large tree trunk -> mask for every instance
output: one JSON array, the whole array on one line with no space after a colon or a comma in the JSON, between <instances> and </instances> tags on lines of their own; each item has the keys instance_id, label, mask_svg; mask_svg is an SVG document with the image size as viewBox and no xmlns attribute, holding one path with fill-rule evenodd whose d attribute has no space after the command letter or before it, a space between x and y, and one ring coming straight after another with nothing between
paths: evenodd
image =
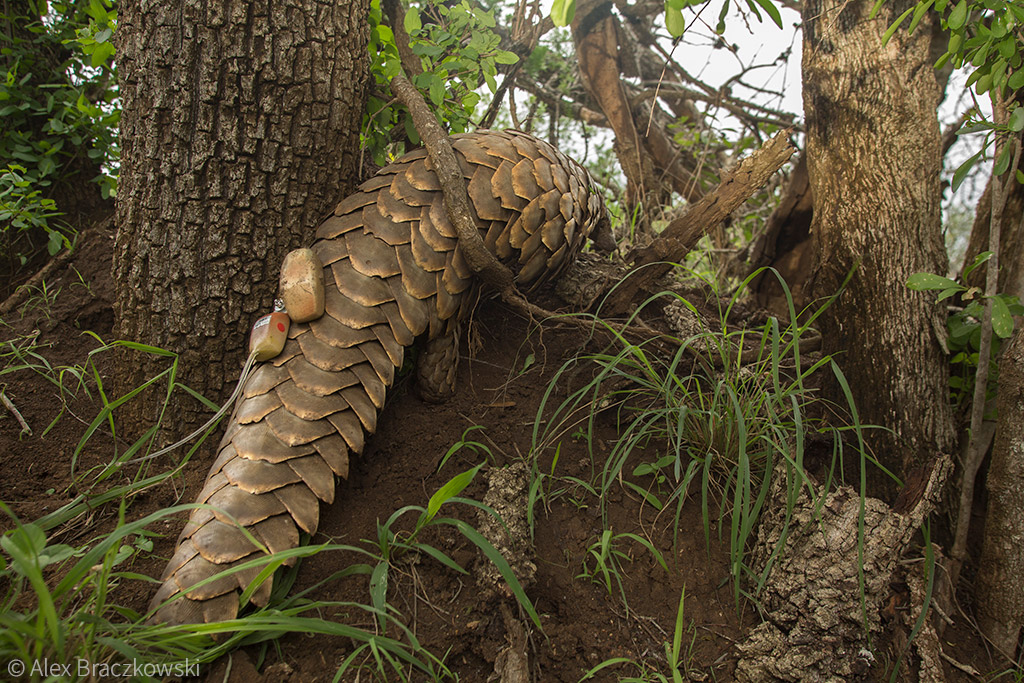
<instances>
[{"instance_id":1,"label":"large tree trunk","mask_svg":"<svg viewBox=\"0 0 1024 683\"><path fill-rule=\"evenodd\" d=\"M314 227L333 201L351 191L356 181L360 121L365 103L367 78L368 0L342 3L312 0L267 1L128 0L120 6L118 58L124 112L121 122L123 155L117 216L118 230L114 268L119 290L115 307L119 336L180 352L179 379L200 392L217 399L226 384L237 378L245 353L248 329L257 315L270 309L285 251L310 241ZM120 379L124 389L137 386L154 373L155 364L134 357L121 364ZM174 406L170 417L174 432L195 421L195 407ZM129 408L128 421L141 420L147 408Z\"/></svg>"},{"instance_id":2,"label":"large tree trunk","mask_svg":"<svg viewBox=\"0 0 1024 683\"><path fill-rule=\"evenodd\" d=\"M940 228L940 134L936 116L939 89L929 56L931 30L898 31L886 46L881 35L894 19L892 5L883 5L878 17L869 20L871 1L812 0L804 4L804 42L803 75L809 179L815 203L812 230L818 261L811 290L819 297L836 293L852 268L857 268L845 291L820 320L826 352L840 354L837 359L849 381L862 422L890 427L895 433L872 429L869 442L882 463L897 473L931 463L938 452L951 452L953 433L947 398L947 364L938 336L945 328L941 309L931 297L906 289L906 279L914 272L946 273L947 263ZM845 403L837 389L832 399Z\"/></svg>"},{"instance_id":3,"label":"large tree trunk","mask_svg":"<svg viewBox=\"0 0 1024 683\"><path fill-rule=\"evenodd\" d=\"M978 617L983 630L996 646L1011 658L1016 657L1024 626L1024 584L1020 581L1024 573L1024 327L1019 326L1001 357L997 403L998 423L987 482L989 496L985 531L977 581Z\"/></svg>"}]
</instances>

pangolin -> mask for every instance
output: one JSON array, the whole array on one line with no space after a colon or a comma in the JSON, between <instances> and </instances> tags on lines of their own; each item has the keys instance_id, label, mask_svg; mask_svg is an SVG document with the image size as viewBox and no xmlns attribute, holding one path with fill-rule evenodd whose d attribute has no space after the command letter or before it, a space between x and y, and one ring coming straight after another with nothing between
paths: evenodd
<instances>
[{"instance_id":1,"label":"pangolin","mask_svg":"<svg viewBox=\"0 0 1024 683\"><path fill-rule=\"evenodd\" d=\"M430 159L423 149L412 152L386 167L342 201L318 229L312 249L323 264L326 314L310 322L292 325L282 354L258 366L245 383L198 501L210 507L193 509L152 603L155 621L174 623L214 622L236 618L241 594L258 573L259 567L219 578L196 589L195 584L262 554L231 518L274 553L298 546L300 530L312 535L318 527L320 502L333 502L336 476L347 477L350 456L362 452L365 435L375 432L377 417L406 349L422 335L428 340L416 366L421 392L436 399L453 390L458 348L458 325L474 307L480 286L463 257ZM531 290L568 264L587 237L608 226L604 205L586 170L547 143L520 132L480 131L452 136L452 144L468 186L475 221L488 249L516 272L519 288ZM265 605L272 589L268 580L250 598L257 605Z\"/></svg>"}]
</instances>

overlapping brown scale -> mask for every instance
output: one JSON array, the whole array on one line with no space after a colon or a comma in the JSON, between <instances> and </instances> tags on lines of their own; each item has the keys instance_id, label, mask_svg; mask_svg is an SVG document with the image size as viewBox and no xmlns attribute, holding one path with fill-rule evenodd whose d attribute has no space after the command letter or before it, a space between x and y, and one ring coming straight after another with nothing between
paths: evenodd
<instances>
[{"instance_id":1,"label":"overlapping brown scale","mask_svg":"<svg viewBox=\"0 0 1024 683\"><path fill-rule=\"evenodd\" d=\"M533 161L533 173L537 184L542 192L551 190L555 188L551 162L543 158L535 158Z\"/></svg>"},{"instance_id":2,"label":"overlapping brown scale","mask_svg":"<svg viewBox=\"0 0 1024 683\"><path fill-rule=\"evenodd\" d=\"M233 576L221 576L202 586L191 588L196 584L227 569L198 555L177 570L174 579L180 590L185 591L187 598L194 600L207 600L224 594L236 588L237 584Z\"/></svg>"},{"instance_id":3,"label":"overlapping brown scale","mask_svg":"<svg viewBox=\"0 0 1024 683\"><path fill-rule=\"evenodd\" d=\"M233 575L239 589L244 591L258 576L263 569L262 565L258 564L247 569L242 569L238 571ZM269 601L272 589L272 581L266 579L252 594L250 598L252 602L258 606L265 606Z\"/></svg>"},{"instance_id":4,"label":"overlapping brown scale","mask_svg":"<svg viewBox=\"0 0 1024 683\"><path fill-rule=\"evenodd\" d=\"M421 216L418 230L412 232L411 249L416 264L422 269L429 272L435 272L444 268L446 261L446 254L433 249L422 233L426 226L431 224L429 212L425 211Z\"/></svg>"},{"instance_id":5,"label":"overlapping brown scale","mask_svg":"<svg viewBox=\"0 0 1024 683\"><path fill-rule=\"evenodd\" d=\"M451 240L442 243L445 247L445 251L450 251L455 248L458 238L458 234L457 230L450 220L443 201L438 199L430 205L428 215L432 224L433 229L440 235Z\"/></svg>"},{"instance_id":6,"label":"overlapping brown scale","mask_svg":"<svg viewBox=\"0 0 1024 683\"><path fill-rule=\"evenodd\" d=\"M360 384L372 402L378 409L383 407L386 395L386 386L384 383L369 364L360 364L352 368L353 373L358 376Z\"/></svg>"},{"instance_id":7,"label":"overlapping brown scale","mask_svg":"<svg viewBox=\"0 0 1024 683\"><path fill-rule=\"evenodd\" d=\"M374 370L382 381L389 386L393 383L395 367L401 367L401 362L395 363L395 358L389 355L382 344L375 344L371 342L359 346L359 348L370 363ZM400 347L402 353L398 356L397 360L401 360L405 349ZM381 328L375 328L376 331ZM381 334L378 336L385 336Z\"/></svg>"},{"instance_id":8,"label":"overlapping brown scale","mask_svg":"<svg viewBox=\"0 0 1024 683\"><path fill-rule=\"evenodd\" d=\"M301 390L317 395L323 396L360 381L359 377L349 369L337 372L331 372L323 370L299 357L294 360L286 366L291 378ZM368 332L372 335L372 329Z\"/></svg>"},{"instance_id":9,"label":"overlapping brown scale","mask_svg":"<svg viewBox=\"0 0 1024 683\"><path fill-rule=\"evenodd\" d=\"M460 303L457 295L467 287L470 282L461 280L454 280L449 283L444 280L445 276L449 274L450 269L446 268L444 271L436 274L437 288L436 309L438 318L442 320L446 320L453 316L458 310ZM450 294L449 287L458 287L461 286L463 289Z\"/></svg>"},{"instance_id":10,"label":"overlapping brown scale","mask_svg":"<svg viewBox=\"0 0 1024 683\"><path fill-rule=\"evenodd\" d=\"M235 457L223 466L222 471L231 484L243 490L256 494L264 494L286 485L300 481L299 477L287 469L286 464L282 463L277 464L262 460L252 460L242 457Z\"/></svg>"},{"instance_id":11,"label":"overlapping brown scale","mask_svg":"<svg viewBox=\"0 0 1024 683\"><path fill-rule=\"evenodd\" d=\"M338 434L340 434L352 451L356 453L361 453L364 445L364 433L360 422L357 416L351 411L344 411L328 416L327 420L334 426Z\"/></svg>"},{"instance_id":12,"label":"overlapping brown scale","mask_svg":"<svg viewBox=\"0 0 1024 683\"><path fill-rule=\"evenodd\" d=\"M385 279L365 275L349 266L347 261L343 260L331 265L335 287L347 298L365 307L373 307L394 299Z\"/></svg>"},{"instance_id":13,"label":"overlapping brown scale","mask_svg":"<svg viewBox=\"0 0 1024 683\"><path fill-rule=\"evenodd\" d=\"M234 485L229 485L221 489L209 498L206 502L214 508L213 512L217 520L230 525L236 523L246 527L251 526L269 517L283 513L285 510L273 496L269 494L250 493ZM236 461L244 458L235 458Z\"/></svg>"},{"instance_id":14,"label":"overlapping brown scale","mask_svg":"<svg viewBox=\"0 0 1024 683\"><path fill-rule=\"evenodd\" d=\"M418 233L427 246L443 258L446 253L454 250L458 243L457 238L457 233L449 221L443 200L438 195L427 211L428 220L420 220Z\"/></svg>"},{"instance_id":15,"label":"overlapping brown scale","mask_svg":"<svg viewBox=\"0 0 1024 683\"><path fill-rule=\"evenodd\" d=\"M343 216L356 211L364 206L376 202L376 197L374 193L360 189L362 190L344 199L335 207L334 216Z\"/></svg>"},{"instance_id":16,"label":"overlapping brown scale","mask_svg":"<svg viewBox=\"0 0 1024 683\"><path fill-rule=\"evenodd\" d=\"M359 362L363 361L365 357L358 349L358 345L350 348L339 348L320 340L316 334L307 333L298 338L298 343L305 359L321 369L329 371L338 371L346 369Z\"/></svg>"},{"instance_id":17,"label":"overlapping brown scale","mask_svg":"<svg viewBox=\"0 0 1024 683\"><path fill-rule=\"evenodd\" d=\"M546 216L543 205L536 199L529 203L508 228L508 237L511 247L518 249L526 249L525 245L528 239L536 233L545 221Z\"/></svg>"},{"instance_id":18,"label":"overlapping brown scale","mask_svg":"<svg viewBox=\"0 0 1024 683\"><path fill-rule=\"evenodd\" d=\"M409 185L417 190L428 192L437 192L441 190L439 181L435 172L427 168L425 164L420 164L412 163L407 168L404 174L405 179Z\"/></svg>"},{"instance_id":19,"label":"overlapping brown scale","mask_svg":"<svg viewBox=\"0 0 1024 683\"><path fill-rule=\"evenodd\" d=\"M514 162L518 162L521 156L514 146L511 140L512 136L496 135L498 136L489 136L480 141L482 148L486 149L487 154L491 156ZM459 144L463 144L460 139Z\"/></svg>"},{"instance_id":20,"label":"overlapping brown scale","mask_svg":"<svg viewBox=\"0 0 1024 683\"><path fill-rule=\"evenodd\" d=\"M357 330L386 321L377 305L364 305L345 295L336 287L325 288L325 313L341 323L347 327Z\"/></svg>"},{"instance_id":21,"label":"overlapping brown scale","mask_svg":"<svg viewBox=\"0 0 1024 683\"><path fill-rule=\"evenodd\" d=\"M492 175L491 169L484 166L478 166L468 184L468 191L470 199L479 218L486 221L507 221L509 213L495 197L492 191L491 179Z\"/></svg>"},{"instance_id":22,"label":"overlapping brown scale","mask_svg":"<svg viewBox=\"0 0 1024 683\"><path fill-rule=\"evenodd\" d=\"M268 362L273 365L279 367L301 353L301 349L296 340L301 335L305 332L308 332L309 328L307 324L294 324L290 325L289 338L280 354Z\"/></svg>"},{"instance_id":23,"label":"overlapping brown scale","mask_svg":"<svg viewBox=\"0 0 1024 683\"><path fill-rule=\"evenodd\" d=\"M326 267L340 260L348 257L348 247L345 239L335 239L319 240L315 242L312 249L322 264Z\"/></svg>"},{"instance_id":24,"label":"overlapping brown scale","mask_svg":"<svg viewBox=\"0 0 1024 683\"><path fill-rule=\"evenodd\" d=\"M337 434L332 434L318 440L313 444L318 453L337 476L344 478L348 478L349 466L349 448L343 439Z\"/></svg>"},{"instance_id":25,"label":"overlapping brown scale","mask_svg":"<svg viewBox=\"0 0 1024 683\"><path fill-rule=\"evenodd\" d=\"M402 287L410 294L419 299L425 299L436 293L436 277L433 272L426 271L417 264L413 255L411 245L402 245L396 248L396 253L402 273L401 277Z\"/></svg>"},{"instance_id":26,"label":"overlapping brown scale","mask_svg":"<svg viewBox=\"0 0 1024 683\"><path fill-rule=\"evenodd\" d=\"M411 203L395 195L394 183L402 176L398 175L389 187L378 192L376 206L380 214L394 223L399 224L407 223L419 218L419 204ZM375 231L368 225L366 230L383 239L383 235L376 235ZM403 242L385 241L392 245ZM415 193L419 193L414 188L410 188ZM369 212L364 209L364 217ZM407 226L404 232L408 232Z\"/></svg>"},{"instance_id":27,"label":"overlapping brown scale","mask_svg":"<svg viewBox=\"0 0 1024 683\"><path fill-rule=\"evenodd\" d=\"M376 432L377 409L365 391L359 385L341 390L341 394L349 404L359 419L367 433L372 434Z\"/></svg>"},{"instance_id":28,"label":"overlapping brown scale","mask_svg":"<svg viewBox=\"0 0 1024 683\"><path fill-rule=\"evenodd\" d=\"M381 325L372 328L385 354L390 360L394 367L401 367L404 359L404 351L405 345L394 335L392 326L386 325ZM396 326L401 322L401 316L396 304L389 304L385 308L389 317L397 317ZM393 367L390 374L386 376L378 373L378 368L371 365L376 375L389 387L393 379Z\"/></svg>"},{"instance_id":29,"label":"overlapping brown scale","mask_svg":"<svg viewBox=\"0 0 1024 683\"><path fill-rule=\"evenodd\" d=\"M538 146L536 140L530 136L513 131L509 131L510 135L509 139L512 145L521 156L534 162L539 153Z\"/></svg>"},{"instance_id":30,"label":"overlapping brown scale","mask_svg":"<svg viewBox=\"0 0 1024 683\"><path fill-rule=\"evenodd\" d=\"M524 254L533 253L521 268L517 276L517 281L524 284L530 284L540 279L541 275L545 272L546 264L550 254L546 249L542 248L529 252L524 249Z\"/></svg>"},{"instance_id":31,"label":"overlapping brown scale","mask_svg":"<svg viewBox=\"0 0 1024 683\"><path fill-rule=\"evenodd\" d=\"M257 549L241 529L237 526L214 519L208 522L191 535L192 542L198 550L201 557L215 564L226 564L247 556Z\"/></svg>"},{"instance_id":32,"label":"overlapping brown scale","mask_svg":"<svg viewBox=\"0 0 1024 683\"><path fill-rule=\"evenodd\" d=\"M297 526L289 515L280 515L263 521L253 526L250 530L254 536L264 544L271 553L277 553L297 547L299 539ZM285 564L291 566L296 561L292 558L285 561ZM292 472L296 478L297 482L299 477Z\"/></svg>"},{"instance_id":33,"label":"overlapping brown scale","mask_svg":"<svg viewBox=\"0 0 1024 683\"><path fill-rule=\"evenodd\" d=\"M345 349L375 338L369 327L357 329L346 326L340 321L330 315L324 315L308 324L309 329L317 340L335 348Z\"/></svg>"},{"instance_id":34,"label":"overlapping brown scale","mask_svg":"<svg viewBox=\"0 0 1024 683\"><path fill-rule=\"evenodd\" d=\"M333 502L335 488L334 473L319 454L289 460L287 464L295 473L299 475L308 488L322 501L329 504Z\"/></svg>"},{"instance_id":35,"label":"overlapping brown scale","mask_svg":"<svg viewBox=\"0 0 1024 683\"><path fill-rule=\"evenodd\" d=\"M377 191L390 185L394 174L404 166L400 164L392 164L382 169L375 175L362 183L358 188L360 192L369 194L374 197ZM336 214L345 213L336 209ZM344 200L339 205L339 207L344 204Z\"/></svg>"},{"instance_id":36,"label":"overlapping brown scale","mask_svg":"<svg viewBox=\"0 0 1024 683\"><path fill-rule=\"evenodd\" d=\"M348 233L344 236L348 249L350 262L354 268L364 275L386 278L400 274L397 258L393 248L385 242L369 234L354 231Z\"/></svg>"},{"instance_id":37,"label":"overlapping brown scale","mask_svg":"<svg viewBox=\"0 0 1024 683\"><path fill-rule=\"evenodd\" d=\"M265 394L243 399L239 404L234 416L234 420L240 424L247 424L258 421L274 410L276 410L281 404L276 394L271 391Z\"/></svg>"},{"instance_id":38,"label":"overlapping brown scale","mask_svg":"<svg viewBox=\"0 0 1024 683\"><path fill-rule=\"evenodd\" d=\"M410 169L419 164L407 165L404 172L396 174L392 183L386 193L389 198L389 206L391 201L399 202L408 207L416 207L429 206L437 195L437 191L422 190L412 184Z\"/></svg>"},{"instance_id":39,"label":"overlapping brown scale","mask_svg":"<svg viewBox=\"0 0 1024 683\"><path fill-rule=\"evenodd\" d=\"M239 456L252 460L261 460L273 463L282 462L289 459L312 453L315 449L307 444L299 446L289 446L280 441L274 434L266 422L262 422L243 426L232 438L232 445L237 451ZM225 476L224 484L228 483ZM219 474L215 476L224 476Z\"/></svg>"},{"instance_id":40,"label":"overlapping brown scale","mask_svg":"<svg viewBox=\"0 0 1024 683\"><path fill-rule=\"evenodd\" d=\"M432 311L424 301L413 296L402 287L401 278L391 278L388 282L399 310L404 325L411 333L415 337L423 333L427 328L430 322L429 318Z\"/></svg>"},{"instance_id":41,"label":"overlapping brown scale","mask_svg":"<svg viewBox=\"0 0 1024 683\"><path fill-rule=\"evenodd\" d=\"M319 517L319 501L316 496L305 483L297 483L275 490L273 493L282 503L300 528L310 534L314 534L318 527Z\"/></svg>"},{"instance_id":42,"label":"overlapping brown scale","mask_svg":"<svg viewBox=\"0 0 1024 683\"><path fill-rule=\"evenodd\" d=\"M343 234L352 230L363 228L363 214L366 212L356 209L349 213L329 216L317 229L316 236L318 240L331 240ZM371 199L373 195L366 195L367 200ZM321 262L327 265L325 261L321 256ZM323 245L319 248L323 249L327 245Z\"/></svg>"},{"instance_id":43,"label":"overlapping brown scale","mask_svg":"<svg viewBox=\"0 0 1024 683\"><path fill-rule=\"evenodd\" d=\"M513 163L505 162L495 171L491 178L492 195L500 200L502 207L518 212L525 206L526 200L517 195L513 183L512 175Z\"/></svg>"},{"instance_id":44,"label":"overlapping brown scale","mask_svg":"<svg viewBox=\"0 0 1024 683\"><path fill-rule=\"evenodd\" d=\"M304 391L295 384L290 382L277 387L277 392L287 412L303 420L314 421L320 421L328 415L346 408L347 405L342 397L337 393L331 393L324 395L318 395Z\"/></svg>"},{"instance_id":45,"label":"overlapping brown scale","mask_svg":"<svg viewBox=\"0 0 1024 683\"><path fill-rule=\"evenodd\" d=\"M511 171L511 177L512 187L515 194L526 202L530 202L541 194L541 189L538 184L534 174L534 163L532 159L524 158L516 164Z\"/></svg>"},{"instance_id":46,"label":"overlapping brown scale","mask_svg":"<svg viewBox=\"0 0 1024 683\"><path fill-rule=\"evenodd\" d=\"M184 564L197 555L198 551L192 543L190 539L186 538L179 543L174 554L169 561L161 577L161 581L165 581L181 568Z\"/></svg>"},{"instance_id":47,"label":"overlapping brown scale","mask_svg":"<svg viewBox=\"0 0 1024 683\"><path fill-rule=\"evenodd\" d=\"M403 207L404 211L416 213L412 218L406 218L405 222L399 221L387 214L384 210L382 203L378 203L363 208L362 221L364 232L381 240L390 246L409 243L412 227L410 222L418 218L418 207ZM382 192L378 195L382 198L388 196L386 192Z\"/></svg>"},{"instance_id":48,"label":"overlapping brown scale","mask_svg":"<svg viewBox=\"0 0 1024 683\"><path fill-rule=\"evenodd\" d=\"M290 412L284 407L268 415L264 421L270 428L274 435L289 447L303 446L331 433L330 426L321 419L307 421Z\"/></svg>"},{"instance_id":49,"label":"overlapping brown scale","mask_svg":"<svg viewBox=\"0 0 1024 683\"><path fill-rule=\"evenodd\" d=\"M253 373L247 381L241 395L245 398L250 398L267 393L280 383L288 379L289 375L285 368L267 364L261 364Z\"/></svg>"},{"instance_id":50,"label":"overlapping brown scale","mask_svg":"<svg viewBox=\"0 0 1024 683\"><path fill-rule=\"evenodd\" d=\"M502 155L496 152L492 154L493 147L489 145L482 145L472 138L468 136L453 139L452 147L459 153L459 157L470 164L485 166L492 169L497 168L502 160ZM514 149L509 146L505 152L515 154Z\"/></svg>"},{"instance_id":51,"label":"overlapping brown scale","mask_svg":"<svg viewBox=\"0 0 1024 683\"><path fill-rule=\"evenodd\" d=\"M403 352L401 349L412 344L415 340L415 336L410 329L406 326L396 301L391 301L381 305L380 309L384 314L390 327L390 333L386 339L387 349L391 358L400 358Z\"/></svg>"}]
</instances>

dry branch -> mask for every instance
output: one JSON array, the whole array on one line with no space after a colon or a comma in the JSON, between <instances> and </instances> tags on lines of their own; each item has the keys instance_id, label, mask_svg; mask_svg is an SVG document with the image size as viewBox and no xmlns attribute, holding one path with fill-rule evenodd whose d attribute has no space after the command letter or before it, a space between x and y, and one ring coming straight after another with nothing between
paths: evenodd
<instances>
[{"instance_id":1,"label":"dry branch","mask_svg":"<svg viewBox=\"0 0 1024 683\"><path fill-rule=\"evenodd\" d=\"M636 271L612 295L606 305L612 314L626 311L638 293L647 288L684 258L700 239L727 217L755 192L791 157L795 149L789 142L790 129L778 133L760 149L745 159L725 177L718 187L699 201L684 215L673 221L651 245L632 254L630 260Z\"/></svg>"}]
</instances>

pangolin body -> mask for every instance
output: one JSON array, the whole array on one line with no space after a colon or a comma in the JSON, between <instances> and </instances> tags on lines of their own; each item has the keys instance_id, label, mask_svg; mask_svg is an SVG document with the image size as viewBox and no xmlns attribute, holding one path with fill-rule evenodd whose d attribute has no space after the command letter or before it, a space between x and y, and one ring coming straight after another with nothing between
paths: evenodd
<instances>
[{"instance_id":1,"label":"pangolin body","mask_svg":"<svg viewBox=\"0 0 1024 683\"><path fill-rule=\"evenodd\" d=\"M338 205L317 231L313 249L324 266L326 314L312 322L292 325L283 353L258 367L246 383L198 501L211 507L193 509L152 604L157 622L184 623L223 621L237 616L240 594L258 573L259 567L222 577L195 589L194 584L262 554L231 519L233 518L273 553L298 546L300 530L313 535L319 523L319 502L332 503L336 476L347 477L350 455L362 452L365 434L373 434L386 391L403 361L404 350L423 334L430 340L417 365L422 391L440 396L453 386L458 324L474 307L479 286L460 251L456 233L448 218L438 180L425 150L415 151L386 167ZM603 203L585 170L550 145L520 132L482 132L453 136L452 143L468 186L475 220L488 249L516 271L519 287L531 289L566 265L605 215ZM257 605L265 605L271 592L268 580L250 598Z\"/></svg>"}]
</instances>

